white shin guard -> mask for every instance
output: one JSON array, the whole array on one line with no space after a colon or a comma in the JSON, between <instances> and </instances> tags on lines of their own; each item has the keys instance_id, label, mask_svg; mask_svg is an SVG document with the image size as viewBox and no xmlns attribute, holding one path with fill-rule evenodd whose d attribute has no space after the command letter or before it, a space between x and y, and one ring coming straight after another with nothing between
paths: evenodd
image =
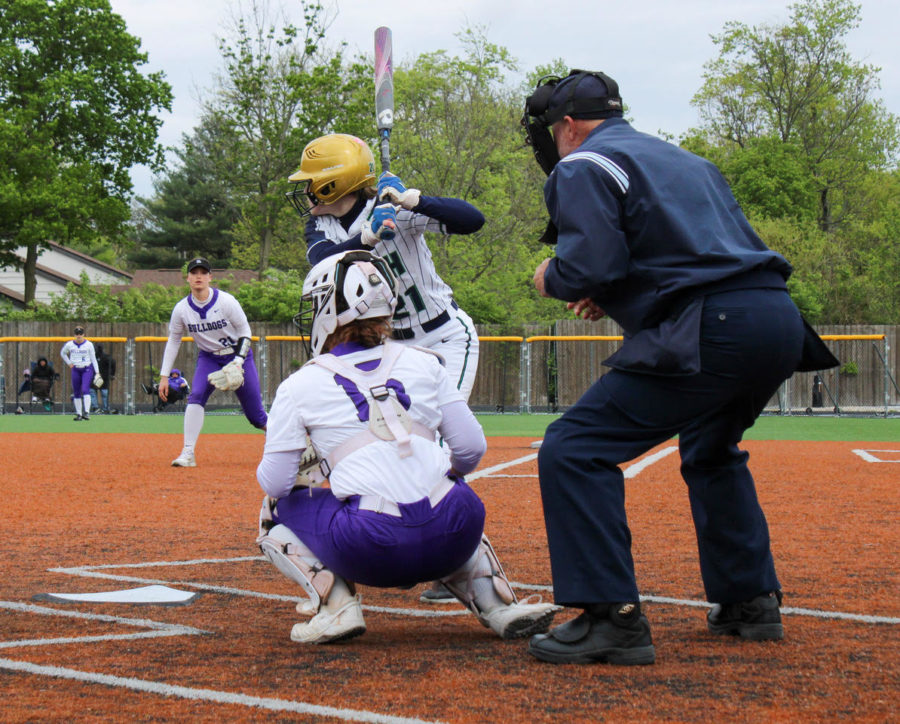
<instances>
[{"instance_id":1,"label":"white shin guard","mask_svg":"<svg viewBox=\"0 0 900 724\"><path fill-rule=\"evenodd\" d=\"M345 598L350 595L350 585L324 566L311 551L289 528L282 524L277 524L266 532L262 532L256 541L262 552L284 575L298 583L308 595L315 607L316 611L320 610L333 594L338 594L336 598Z\"/></svg>"},{"instance_id":2,"label":"white shin guard","mask_svg":"<svg viewBox=\"0 0 900 724\"><path fill-rule=\"evenodd\" d=\"M441 579L442 583L477 616L488 613L498 607L516 603L517 599L495 552L486 536L482 536L481 542L467 562L449 576Z\"/></svg>"}]
</instances>

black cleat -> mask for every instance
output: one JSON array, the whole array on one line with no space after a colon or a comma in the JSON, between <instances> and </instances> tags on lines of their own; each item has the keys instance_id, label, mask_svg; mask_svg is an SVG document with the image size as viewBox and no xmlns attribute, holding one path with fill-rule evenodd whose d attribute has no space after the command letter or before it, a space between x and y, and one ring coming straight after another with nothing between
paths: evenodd
<instances>
[{"instance_id":1,"label":"black cleat","mask_svg":"<svg viewBox=\"0 0 900 724\"><path fill-rule=\"evenodd\" d=\"M85 419L82 415L78 414L73 418L73 421L81 421L84 419Z\"/></svg>"},{"instance_id":2,"label":"black cleat","mask_svg":"<svg viewBox=\"0 0 900 724\"><path fill-rule=\"evenodd\" d=\"M441 583L437 581L432 584L432 587L426 590L421 594L420 601L424 603L435 604L457 603L458 601L452 592Z\"/></svg>"},{"instance_id":3,"label":"black cleat","mask_svg":"<svg viewBox=\"0 0 900 724\"><path fill-rule=\"evenodd\" d=\"M549 633L536 635L529 642L528 653L543 661L554 663L606 663L618 665L645 665L655 663L655 653L648 620L640 613L640 603L593 604L576 618L553 629Z\"/></svg>"},{"instance_id":4,"label":"black cleat","mask_svg":"<svg viewBox=\"0 0 900 724\"><path fill-rule=\"evenodd\" d=\"M784 636L779 607L783 597L781 591L773 591L756 597L750 601L727 604L715 604L707 616L708 629L713 633L739 636L744 639L758 641L781 640Z\"/></svg>"}]
</instances>

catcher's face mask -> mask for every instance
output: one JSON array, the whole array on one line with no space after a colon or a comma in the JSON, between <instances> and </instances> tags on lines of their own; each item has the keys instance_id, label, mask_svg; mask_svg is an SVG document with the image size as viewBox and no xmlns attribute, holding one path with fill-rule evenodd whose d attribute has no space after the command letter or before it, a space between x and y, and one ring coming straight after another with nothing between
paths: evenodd
<instances>
[{"instance_id":1,"label":"catcher's face mask","mask_svg":"<svg viewBox=\"0 0 900 724\"><path fill-rule=\"evenodd\" d=\"M294 323L305 337L309 337L309 344L304 338L304 348L310 358L320 355L329 335L339 327L348 324L357 319L392 316L397 304L396 280L386 260L366 250L353 250L326 258L311 269L304 283L299 314L294 317Z\"/></svg>"},{"instance_id":2,"label":"catcher's face mask","mask_svg":"<svg viewBox=\"0 0 900 724\"><path fill-rule=\"evenodd\" d=\"M622 115L622 101L619 96L618 85L613 79L601 72L573 70L564 79L557 76L545 76L540 79L534 92L526 99L524 112L521 122L526 134L526 143L532 146L536 161L548 176L560 159L558 151L550 130L552 125L567 116L585 119L603 118ZM591 95L579 96L579 85L585 77L594 77L605 85L608 93L604 96ZM550 100L554 99L553 109Z\"/></svg>"}]
</instances>

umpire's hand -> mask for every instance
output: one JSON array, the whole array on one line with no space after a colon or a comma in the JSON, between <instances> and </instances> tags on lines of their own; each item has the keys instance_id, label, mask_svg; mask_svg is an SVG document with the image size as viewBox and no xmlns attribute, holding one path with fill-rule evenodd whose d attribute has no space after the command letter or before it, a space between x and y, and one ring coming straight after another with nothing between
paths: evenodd
<instances>
[{"instance_id":1,"label":"umpire's hand","mask_svg":"<svg viewBox=\"0 0 900 724\"><path fill-rule=\"evenodd\" d=\"M545 291L544 280L545 273L551 258L547 258L541 262L536 269L534 275L533 280L535 287L542 297L550 297L550 295Z\"/></svg>"}]
</instances>

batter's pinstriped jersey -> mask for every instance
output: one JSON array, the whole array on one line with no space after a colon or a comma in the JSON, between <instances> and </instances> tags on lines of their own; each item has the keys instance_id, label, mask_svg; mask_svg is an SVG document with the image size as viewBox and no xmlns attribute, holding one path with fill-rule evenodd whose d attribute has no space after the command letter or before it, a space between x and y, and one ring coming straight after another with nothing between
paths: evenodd
<instances>
[{"instance_id":1,"label":"batter's pinstriped jersey","mask_svg":"<svg viewBox=\"0 0 900 724\"><path fill-rule=\"evenodd\" d=\"M81 369L89 367L93 367L95 373L99 373L99 369L95 354L95 350L91 341L85 340L79 344L72 339L64 344L61 351L61 357L66 364Z\"/></svg>"},{"instance_id":2,"label":"batter's pinstriped jersey","mask_svg":"<svg viewBox=\"0 0 900 724\"><path fill-rule=\"evenodd\" d=\"M397 227L394 239L380 241L372 251L387 261L398 280L398 305L393 318L393 329L412 329L418 337L425 333L420 326L451 308L452 290L437 274L430 250L424 236L424 232L448 233L441 222L426 216L402 209L396 211ZM364 224L369 218L376 201L371 199L346 231L338 218L328 215L313 217L316 230L324 234L325 238L317 241L309 247L308 254L316 244L341 243L360 233Z\"/></svg>"},{"instance_id":3,"label":"batter's pinstriped jersey","mask_svg":"<svg viewBox=\"0 0 900 724\"><path fill-rule=\"evenodd\" d=\"M200 303L190 294L176 304L172 312L169 324L169 335L159 376L168 376L174 364L183 335L192 337L200 350L214 354L226 352L236 345L239 338L252 336L246 315L237 300L231 294L212 287L207 302Z\"/></svg>"}]
</instances>

